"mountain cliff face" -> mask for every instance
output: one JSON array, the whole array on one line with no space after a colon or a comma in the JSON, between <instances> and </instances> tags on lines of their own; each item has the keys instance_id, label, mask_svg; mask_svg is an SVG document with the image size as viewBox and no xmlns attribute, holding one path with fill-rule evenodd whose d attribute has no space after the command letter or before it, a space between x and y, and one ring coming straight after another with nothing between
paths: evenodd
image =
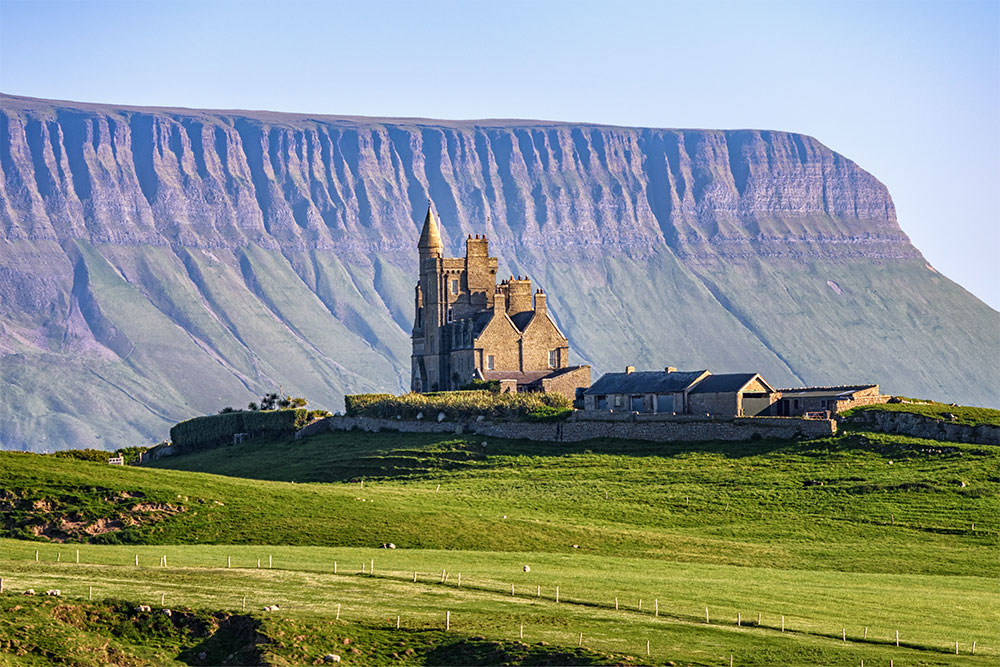
<instances>
[{"instance_id":1,"label":"mountain cliff face","mask_svg":"<svg viewBox=\"0 0 1000 667\"><path fill-rule=\"evenodd\" d=\"M467 233L487 233L506 273L528 274L548 291L552 309L580 360L600 372L625 365L707 367L717 371L758 370L775 386L876 380L889 392L992 405L1000 403L998 314L927 265L899 227L888 191L873 176L810 137L780 132L640 129L529 121L440 121L117 107L0 96L0 425L0 445L6 448L114 447L160 439L174 420L246 403L261 392L279 388L336 411L344 393L406 388L418 226L430 198L442 218L446 245L457 255Z\"/></svg>"}]
</instances>

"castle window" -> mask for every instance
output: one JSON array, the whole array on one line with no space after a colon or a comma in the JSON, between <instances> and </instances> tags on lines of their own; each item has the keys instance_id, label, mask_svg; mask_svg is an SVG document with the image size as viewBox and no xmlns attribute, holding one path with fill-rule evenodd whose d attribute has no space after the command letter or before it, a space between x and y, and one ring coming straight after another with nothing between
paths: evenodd
<instances>
[{"instance_id":1,"label":"castle window","mask_svg":"<svg viewBox=\"0 0 1000 667\"><path fill-rule=\"evenodd\" d=\"M488 355L486 363L487 370L494 370L495 366L495 360L494 355Z\"/></svg>"},{"instance_id":2,"label":"castle window","mask_svg":"<svg viewBox=\"0 0 1000 667\"><path fill-rule=\"evenodd\" d=\"M607 410L608 408L607 395L599 395L595 397L596 401L596 406L598 410Z\"/></svg>"},{"instance_id":3,"label":"castle window","mask_svg":"<svg viewBox=\"0 0 1000 667\"><path fill-rule=\"evenodd\" d=\"M454 317L453 310L450 306L447 311L447 321L450 322L454 321Z\"/></svg>"},{"instance_id":4,"label":"castle window","mask_svg":"<svg viewBox=\"0 0 1000 667\"><path fill-rule=\"evenodd\" d=\"M558 360L558 350L550 350L548 357L548 366L551 368L556 368Z\"/></svg>"},{"instance_id":5,"label":"castle window","mask_svg":"<svg viewBox=\"0 0 1000 667\"><path fill-rule=\"evenodd\" d=\"M457 295L458 293L458 280L454 279L450 281L450 290L452 295Z\"/></svg>"}]
</instances>

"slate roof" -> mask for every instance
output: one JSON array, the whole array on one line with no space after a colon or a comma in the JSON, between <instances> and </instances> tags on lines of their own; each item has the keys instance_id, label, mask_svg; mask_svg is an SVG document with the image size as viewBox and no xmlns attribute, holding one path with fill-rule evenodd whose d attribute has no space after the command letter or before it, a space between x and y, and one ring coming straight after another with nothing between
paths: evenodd
<instances>
[{"instance_id":1,"label":"slate roof","mask_svg":"<svg viewBox=\"0 0 1000 667\"><path fill-rule=\"evenodd\" d=\"M473 324L472 334L473 338L479 337L493 318L494 314L492 310L478 311L472 316Z\"/></svg>"},{"instance_id":2,"label":"slate roof","mask_svg":"<svg viewBox=\"0 0 1000 667\"><path fill-rule=\"evenodd\" d=\"M638 371L630 373L606 373L583 393L588 394L669 393L687 390L700 377L708 371L700 370L698 371L677 371L669 373L662 371Z\"/></svg>"},{"instance_id":3,"label":"slate roof","mask_svg":"<svg viewBox=\"0 0 1000 667\"><path fill-rule=\"evenodd\" d=\"M717 374L710 375L700 382L692 389L690 393L734 393L739 391L758 375L755 373L736 373L732 374Z\"/></svg>"},{"instance_id":4,"label":"slate roof","mask_svg":"<svg viewBox=\"0 0 1000 667\"><path fill-rule=\"evenodd\" d=\"M531 311L524 311L510 316L512 321L519 331L523 332L535 313L532 309Z\"/></svg>"}]
</instances>

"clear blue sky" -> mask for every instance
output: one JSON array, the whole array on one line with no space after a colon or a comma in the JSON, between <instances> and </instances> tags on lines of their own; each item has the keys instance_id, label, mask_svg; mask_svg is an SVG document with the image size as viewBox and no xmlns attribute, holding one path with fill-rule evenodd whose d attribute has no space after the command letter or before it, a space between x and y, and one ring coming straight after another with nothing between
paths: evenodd
<instances>
[{"instance_id":1,"label":"clear blue sky","mask_svg":"<svg viewBox=\"0 0 1000 667\"><path fill-rule=\"evenodd\" d=\"M444 118L517 117L660 127L779 129L807 133L852 159L886 183L896 203L900 223L931 264L996 308L1000 308L1000 0L928 2L548 2L486 1L362 2L65 2L0 0L0 90L13 94L93 102L217 108L247 108L316 113Z\"/></svg>"}]
</instances>

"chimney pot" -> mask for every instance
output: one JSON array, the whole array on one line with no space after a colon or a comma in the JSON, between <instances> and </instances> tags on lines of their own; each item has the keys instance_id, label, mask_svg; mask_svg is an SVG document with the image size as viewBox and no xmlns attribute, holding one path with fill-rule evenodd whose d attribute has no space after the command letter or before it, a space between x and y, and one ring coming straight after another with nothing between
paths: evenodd
<instances>
[{"instance_id":1,"label":"chimney pot","mask_svg":"<svg viewBox=\"0 0 1000 667\"><path fill-rule=\"evenodd\" d=\"M635 367L630 365L625 367L625 373L627 374L631 374L635 372Z\"/></svg>"},{"instance_id":2,"label":"chimney pot","mask_svg":"<svg viewBox=\"0 0 1000 667\"><path fill-rule=\"evenodd\" d=\"M666 373L673 373L677 371L677 367L668 366L664 369Z\"/></svg>"}]
</instances>

